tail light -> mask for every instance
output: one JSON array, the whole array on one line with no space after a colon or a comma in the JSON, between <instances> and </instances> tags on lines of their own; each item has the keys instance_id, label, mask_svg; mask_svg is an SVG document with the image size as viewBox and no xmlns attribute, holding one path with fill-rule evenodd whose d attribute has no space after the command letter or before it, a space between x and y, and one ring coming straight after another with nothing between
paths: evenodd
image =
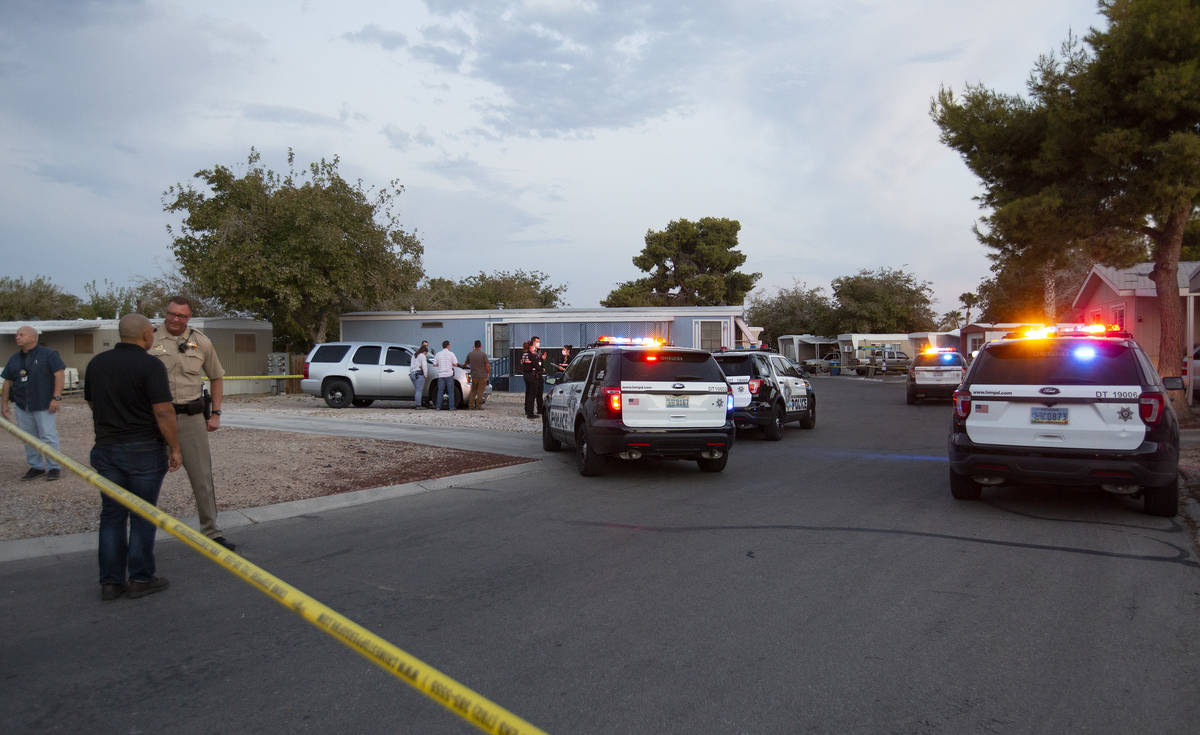
<instances>
[{"instance_id":1,"label":"tail light","mask_svg":"<svg viewBox=\"0 0 1200 735\"><path fill-rule=\"evenodd\" d=\"M615 417L620 417L622 412L622 402L621 391L619 387L606 387L602 389L603 403L610 414Z\"/></svg>"},{"instance_id":2,"label":"tail light","mask_svg":"<svg viewBox=\"0 0 1200 735\"><path fill-rule=\"evenodd\" d=\"M303 365L303 369L302 374L304 379L309 379L309 371L310 363L306 361Z\"/></svg>"},{"instance_id":3,"label":"tail light","mask_svg":"<svg viewBox=\"0 0 1200 735\"><path fill-rule=\"evenodd\" d=\"M734 409L735 401L732 386L727 386L727 395L726 408L727 414L732 412Z\"/></svg>"},{"instance_id":4,"label":"tail light","mask_svg":"<svg viewBox=\"0 0 1200 735\"><path fill-rule=\"evenodd\" d=\"M1165 410L1165 395L1159 392L1143 392L1139 399L1139 415L1144 424L1151 427L1158 425L1161 421Z\"/></svg>"},{"instance_id":5,"label":"tail light","mask_svg":"<svg viewBox=\"0 0 1200 735\"><path fill-rule=\"evenodd\" d=\"M756 395L761 388L764 382L764 379L749 379L748 386L749 390L752 395Z\"/></svg>"},{"instance_id":6,"label":"tail light","mask_svg":"<svg viewBox=\"0 0 1200 735\"><path fill-rule=\"evenodd\" d=\"M965 419L970 415L971 409L971 396L969 391L961 390L956 390L953 395L953 400L955 413L958 418Z\"/></svg>"}]
</instances>

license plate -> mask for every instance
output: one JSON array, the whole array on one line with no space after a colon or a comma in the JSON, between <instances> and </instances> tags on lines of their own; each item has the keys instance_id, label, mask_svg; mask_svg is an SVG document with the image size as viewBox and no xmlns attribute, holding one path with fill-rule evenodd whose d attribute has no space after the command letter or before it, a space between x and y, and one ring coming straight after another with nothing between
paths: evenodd
<instances>
[{"instance_id":1,"label":"license plate","mask_svg":"<svg viewBox=\"0 0 1200 735\"><path fill-rule=\"evenodd\" d=\"M687 408L689 404L688 400L688 396L667 396L665 400L665 404L667 408Z\"/></svg>"},{"instance_id":2,"label":"license plate","mask_svg":"<svg viewBox=\"0 0 1200 735\"><path fill-rule=\"evenodd\" d=\"M1031 410L1031 423L1036 424L1055 424L1064 425L1068 424L1068 409L1064 408L1053 408L1033 407Z\"/></svg>"}]
</instances>

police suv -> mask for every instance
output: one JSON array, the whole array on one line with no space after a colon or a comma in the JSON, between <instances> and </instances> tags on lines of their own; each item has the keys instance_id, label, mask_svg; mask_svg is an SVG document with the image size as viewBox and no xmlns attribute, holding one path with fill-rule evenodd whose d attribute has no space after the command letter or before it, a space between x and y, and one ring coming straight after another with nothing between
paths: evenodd
<instances>
[{"instance_id":1,"label":"police suv","mask_svg":"<svg viewBox=\"0 0 1200 735\"><path fill-rule=\"evenodd\" d=\"M930 348L917 355L907 372L906 389L906 402L911 405L924 398L951 398L965 376L966 370L966 362L962 355L950 348Z\"/></svg>"},{"instance_id":2,"label":"police suv","mask_svg":"<svg viewBox=\"0 0 1200 735\"><path fill-rule=\"evenodd\" d=\"M766 439L776 441L781 440L786 422L797 421L802 428L812 429L816 422L816 397L811 385L800 368L783 356L768 350L737 350L720 352L714 355L733 391L734 403L732 418L739 428L761 428Z\"/></svg>"},{"instance_id":3,"label":"police suv","mask_svg":"<svg viewBox=\"0 0 1200 735\"><path fill-rule=\"evenodd\" d=\"M979 499L982 487L1014 482L1098 486L1111 493L1142 497L1147 514L1174 516L1178 503L1179 425L1166 391L1183 389L1180 377L1162 378L1130 334L1101 326L1074 329L1040 329L984 344L960 388L953 394L954 412L948 443L951 494L958 499Z\"/></svg>"},{"instance_id":4,"label":"police suv","mask_svg":"<svg viewBox=\"0 0 1200 735\"><path fill-rule=\"evenodd\" d=\"M725 468L734 439L734 428L729 416L733 399L729 385L710 353L700 350L662 346L657 340L606 338L577 353L555 385L549 386L544 400L543 425L543 449L557 452L565 443L574 447L580 473L587 476L600 474L609 458L635 460L646 456L695 460L703 472L720 472Z\"/></svg>"}]
</instances>

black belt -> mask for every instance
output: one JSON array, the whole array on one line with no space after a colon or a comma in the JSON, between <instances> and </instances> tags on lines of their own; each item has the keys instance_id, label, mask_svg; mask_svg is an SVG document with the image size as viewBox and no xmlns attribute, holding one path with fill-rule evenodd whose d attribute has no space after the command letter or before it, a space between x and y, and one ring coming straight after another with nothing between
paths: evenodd
<instances>
[{"instance_id":1,"label":"black belt","mask_svg":"<svg viewBox=\"0 0 1200 735\"><path fill-rule=\"evenodd\" d=\"M202 397L189 402L181 404L177 403L173 405L176 414L194 415L203 413L204 409Z\"/></svg>"}]
</instances>

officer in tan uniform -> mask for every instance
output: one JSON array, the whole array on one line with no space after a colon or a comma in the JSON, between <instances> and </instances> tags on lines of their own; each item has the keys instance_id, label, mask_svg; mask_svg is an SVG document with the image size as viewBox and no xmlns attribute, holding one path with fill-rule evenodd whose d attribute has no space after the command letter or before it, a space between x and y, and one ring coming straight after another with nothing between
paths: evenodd
<instances>
[{"instance_id":1,"label":"officer in tan uniform","mask_svg":"<svg viewBox=\"0 0 1200 735\"><path fill-rule=\"evenodd\" d=\"M185 296L174 296L167 304L164 324L156 329L154 342L148 352L162 361L166 367L178 426L179 441L183 460L195 498L202 533L232 551L236 546L226 539L218 526L210 447L207 433L218 430L220 426L224 371L209 337L187 325L192 313L190 302ZM203 379L206 375L211 385L211 415L206 421L203 395Z\"/></svg>"}]
</instances>

